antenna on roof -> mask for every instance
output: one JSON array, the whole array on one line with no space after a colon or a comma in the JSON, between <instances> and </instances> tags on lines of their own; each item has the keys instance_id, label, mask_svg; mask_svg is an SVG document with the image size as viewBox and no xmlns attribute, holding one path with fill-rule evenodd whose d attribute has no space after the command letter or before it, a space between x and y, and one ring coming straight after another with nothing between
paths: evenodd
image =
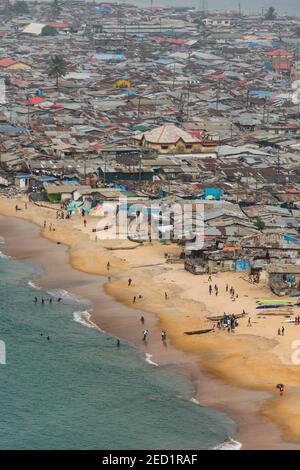
<instances>
[{"instance_id":1,"label":"antenna on roof","mask_svg":"<svg viewBox=\"0 0 300 470\"><path fill-rule=\"evenodd\" d=\"M242 17L242 11L241 4L239 1L238 6L238 11L239 17Z\"/></svg>"}]
</instances>

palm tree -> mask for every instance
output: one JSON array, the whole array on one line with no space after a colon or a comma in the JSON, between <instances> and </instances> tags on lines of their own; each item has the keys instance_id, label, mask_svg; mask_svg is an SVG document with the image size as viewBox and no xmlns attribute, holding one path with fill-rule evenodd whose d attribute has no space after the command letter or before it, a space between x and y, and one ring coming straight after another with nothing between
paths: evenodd
<instances>
[{"instance_id":1,"label":"palm tree","mask_svg":"<svg viewBox=\"0 0 300 470\"><path fill-rule=\"evenodd\" d=\"M54 17L60 16L59 15L61 12L61 5L59 1L60 0L54 0L52 4L52 13Z\"/></svg>"},{"instance_id":2,"label":"palm tree","mask_svg":"<svg viewBox=\"0 0 300 470\"><path fill-rule=\"evenodd\" d=\"M265 15L265 20L275 20L277 16L275 8L271 6L272 7L269 7Z\"/></svg>"},{"instance_id":3,"label":"palm tree","mask_svg":"<svg viewBox=\"0 0 300 470\"><path fill-rule=\"evenodd\" d=\"M56 80L56 86L58 89L59 78L65 76L66 74L66 70L67 64L63 58L60 56L56 55L52 57L51 58L51 66L48 72L48 76L51 78L55 78Z\"/></svg>"}]
</instances>

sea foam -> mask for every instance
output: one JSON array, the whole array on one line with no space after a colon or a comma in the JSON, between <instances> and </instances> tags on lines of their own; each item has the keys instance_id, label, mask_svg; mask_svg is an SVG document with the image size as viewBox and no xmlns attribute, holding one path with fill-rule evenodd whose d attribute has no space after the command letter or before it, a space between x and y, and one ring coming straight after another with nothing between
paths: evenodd
<instances>
[{"instance_id":1,"label":"sea foam","mask_svg":"<svg viewBox=\"0 0 300 470\"><path fill-rule=\"evenodd\" d=\"M106 333L100 327L90 320L91 316L90 312L86 310L87 311L81 311L73 312L73 318L75 322L79 323L84 326L90 328L97 329L99 332L104 333Z\"/></svg>"},{"instance_id":2,"label":"sea foam","mask_svg":"<svg viewBox=\"0 0 300 470\"><path fill-rule=\"evenodd\" d=\"M0 251L0 258L5 259L12 259L12 257L3 253L4 252Z\"/></svg>"},{"instance_id":3,"label":"sea foam","mask_svg":"<svg viewBox=\"0 0 300 470\"><path fill-rule=\"evenodd\" d=\"M231 438L228 439L228 440L214 447L213 450L228 450L232 451L235 450L239 450L242 448L242 444L239 442Z\"/></svg>"},{"instance_id":4,"label":"sea foam","mask_svg":"<svg viewBox=\"0 0 300 470\"><path fill-rule=\"evenodd\" d=\"M158 366L158 364L151 360L152 356L151 354L147 353L146 354L145 361L149 364L155 366L159 367Z\"/></svg>"}]
</instances>

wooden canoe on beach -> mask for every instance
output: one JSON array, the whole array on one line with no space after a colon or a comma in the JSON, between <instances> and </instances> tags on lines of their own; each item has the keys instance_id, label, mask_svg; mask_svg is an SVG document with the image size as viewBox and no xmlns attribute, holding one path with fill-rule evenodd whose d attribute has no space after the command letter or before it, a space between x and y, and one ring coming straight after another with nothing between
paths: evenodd
<instances>
[{"instance_id":1,"label":"wooden canoe on beach","mask_svg":"<svg viewBox=\"0 0 300 470\"><path fill-rule=\"evenodd\" d=\"M212 328L208 329L196 330L194 331L184 332L185 335L198 335L208 333L215 330L213 329L215 328Z\"/></svg>"},{"instance_id":2,"label":"wooden canoe on beach","mask_svg":"<svg viewBox=\"0 0 300 470\"><path fill-rule=\"evenodd\" d=\"M287 313L279 312L281 313L271 312L260 312L258 313L257 314L257 315L266 317L275 316L282 316L287 318L292 316L292 313Z\"/></svg>"}]
</instances>

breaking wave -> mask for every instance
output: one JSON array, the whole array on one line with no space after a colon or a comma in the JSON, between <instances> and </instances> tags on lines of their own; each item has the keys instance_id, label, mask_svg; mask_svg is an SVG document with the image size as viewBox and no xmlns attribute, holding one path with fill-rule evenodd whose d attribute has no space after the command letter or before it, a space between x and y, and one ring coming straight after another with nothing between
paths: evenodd
<instances>
[{"instance_id":1,"label":"breaking wave","mask_svg":"<svg viewBox=\"0 0 300 470\"><path fill-rule=\"evenodd\" d=\"M229 451L235 450L239 450L242 448L242 444L239 442L231 438L228 439L228 440L214 447L213 450L231 450Z\"/></svg>"},{"instance_id":2,"label":"breaking wave","mask_svg":"<svg viewBox=\"0 0 300 470\"><path fill-rule=\"evenodd\" d=\"M153 361L151 360L152 356L151 354L147 353L146 354L145 361L149 364L155 366L157 366L158 368L159 365Z\"/></svg>"}]
</instances>

